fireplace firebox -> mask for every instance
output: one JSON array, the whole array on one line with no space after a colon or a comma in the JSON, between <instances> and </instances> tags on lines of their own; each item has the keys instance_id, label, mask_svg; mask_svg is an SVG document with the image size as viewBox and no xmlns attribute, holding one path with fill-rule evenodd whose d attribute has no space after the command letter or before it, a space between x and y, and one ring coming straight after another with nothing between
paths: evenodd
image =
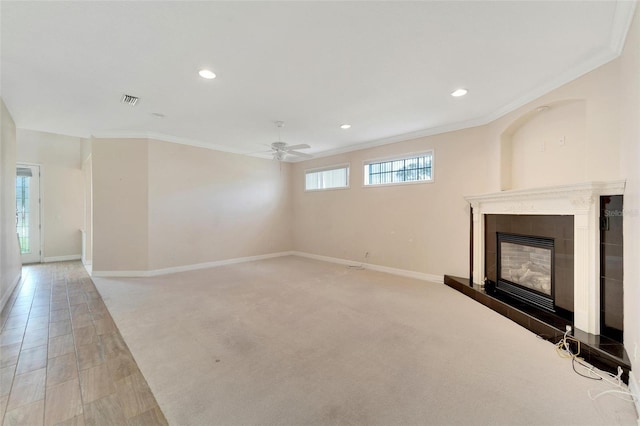
<instances>
[{"instance_id":1,"label":"fireplace firebox","mask_svg":"<svg viewBox=\"0 0 640 426\"><path fill-rule=\"evenodd\" d=\"M554 240L550 238L497 232L497 272L496 289L511 296L549 311L555 312L554 295Z\"/></svg>"}]
</instances>

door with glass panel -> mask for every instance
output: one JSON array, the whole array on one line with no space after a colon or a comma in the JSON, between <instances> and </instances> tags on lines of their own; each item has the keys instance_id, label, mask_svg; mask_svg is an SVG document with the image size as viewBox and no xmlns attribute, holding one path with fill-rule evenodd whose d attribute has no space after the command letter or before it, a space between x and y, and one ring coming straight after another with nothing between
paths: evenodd
<instances>
[{"instance_id":1,"label":"door with glass panel","mask_svg":"<svg viewBox=\"0 0 640 426\"><path fill-rule=\"evenodd\" d=\"M18 164L16 176L16 219L17 231L21 254L23 263L36 263L41 261L40 224L40 173L39 166L35 165L26 165Z\"/></svg>"}]
</instances>

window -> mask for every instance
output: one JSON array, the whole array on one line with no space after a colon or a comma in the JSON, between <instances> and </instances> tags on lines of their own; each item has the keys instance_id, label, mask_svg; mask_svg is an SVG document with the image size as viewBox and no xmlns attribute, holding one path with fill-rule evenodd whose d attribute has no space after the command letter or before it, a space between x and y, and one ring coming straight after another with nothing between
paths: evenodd
<instances>
[{"instance_id":1,"label":"window","mask_svg":"<svg viewBox=\"0 0 640 426\"><path fill-rule=\"evenodd\" d=\"M340 188L347 188L349 185L349 165L340 165L327 168L310 170L305 171L305 190L310 191L331 189Z\"/></svg>"},{"instance_id":2,"label":"window","mask_svg":"<svg viewBox=\"0 0 640 426\"><path fill-rule=\"evenodd\" d=\"M366 186L371 185L379 185L418 182L429 182L433 180L433 151L423 153L410 155L398 158L379 160L367 161L364 166L364 182Z\"/></svg>"},{"instance_id":3,"label":"window","mask_svg":"<svg viewBox=\"0 0 640 426\"><path fill-rule=\"evenodd\" d=\"M29 197L30 191L31 170L27 168L17 168L16 187L16 212L17 220L16 222L18 238L22 255L31 252L30 245L29 231L30 201Z\"/></svg>"}]
</instances>

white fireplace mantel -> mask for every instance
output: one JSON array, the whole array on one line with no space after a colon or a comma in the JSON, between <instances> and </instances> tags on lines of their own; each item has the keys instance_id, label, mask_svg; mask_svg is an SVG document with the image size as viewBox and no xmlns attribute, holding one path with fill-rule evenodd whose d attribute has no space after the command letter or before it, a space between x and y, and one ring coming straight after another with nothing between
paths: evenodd
<instances>
[{"instance_id":1,"label":"white fireplace mantel","mask_svg":"<svg viewBox=\"0 0 640 426\"><path fill-rule=\"evenodd\" d=\"M574 215L574 327L592 334L600 334L599 247L600 238L599 229L599 197L603 195L623 195L625 186L625 180L603 182L594 182L530 189L512 190L465 197L473 209L473 276L475 284L482 284L485 276L485 224L484 215L490 214L555 215Z\"/></svg>"}]
</instances>

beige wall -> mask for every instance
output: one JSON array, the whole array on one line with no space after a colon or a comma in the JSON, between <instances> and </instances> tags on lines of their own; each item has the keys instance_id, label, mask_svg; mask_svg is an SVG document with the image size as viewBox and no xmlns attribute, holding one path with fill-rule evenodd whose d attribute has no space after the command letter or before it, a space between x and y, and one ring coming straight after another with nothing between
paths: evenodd
<instances>
[{"instance_id":1,"label":"beige wall","mask_svg":"<svg viewBox=\"0 0 640 426\"><path fill-rule=\"evenodd\" d=\"M468 276L469 230L469 207L462 196L484 192L489 188L487 168L489 161L484 127L465 130L302 162L295 164L293 173L294 231L295 249L302 252L436 275L451 274ZM363 161L423 151L434 149L434 182L417 184L377 187L363 187ZM304 169L350 162L350 189L304 192Z\"/></svg>"},{"instance_id":2,"label":"beige wall","mask_svg":"<svg viewBox=\"0 0 640 426\"><path fill-rule=\"evenodd\" d=\"M91 265L93 256L93 215L92 174L92 160L90 155L83 163L82 169L83 175L84 208L83 215L83 224L82 261L84 265Z\"/></svg>"},{"instance_id":3,"label":"beige wall","mask_svg":"<svg viewBox=\"0 0 640 426\"><path fill-rule=\"evenodd\" d=\"M17 129L17 162L39 164L41 168L41 179L40 184L42 201L41 208L43 248L43 256L45 261L63 260L73 258L80 258L82 244L81 233L83 226L83 177L81 169L81 138L21 129Z\"/></svg>"},{"instance_id":4,"label":"beige wall","mask_svg":"<svg viewBox=\"0 0 640 426\"><path fill-rule=\"evenodd\" d=\"M92 178L93 174L92 169L92 156L91 158L92 142L90 139L83 139L81 146L81 156L83 179L84 207L83 216L84 214L83 225L83 245L82 260L83 264L87 266L92 265L93 249L93 210Z\"/></svg>"},{"instance_id":5,"label":"beige wall","mask_svg":"<svg viewBox=\"0 0 640 426\"><path fill-rule=\"evenodd\" d=\"M451 274L465 276L469 274L469 240L468 207L464 201L464 196L515 188L533 187L625 178L620 169L621 148L619 91L616 84L620 77L621 63L618 59L484 126L298 163L294 165L293 180L294 226L294 249L309 253L436 275ZM435 183L362 188L363 161L420 151L435 148ZM304 169L346 162L351 163L351 188L347 190L304 192ZM537 108L546 105L552 107L544 113L538 113ZM540 151L541 142L545 142L545 151Z\"/></svg>"},{"instance_id":6,"label":"beige wall","mask_svg":"<svg viewBox=\"0 0 640 426\"><path fill-rule=\"evenodd\" d=\"M93 207L93 271L143 271L148 269L148 144L147 139L92 139L92 165L93 177L92 181Z\"/></svg>"},{"instance_id":7,"label":"beige wall","mask_svg":"<svg viewBox=\"0 0 640 426\"><path fill-rule=\"evenodd\" d=\"M636 379L640 379L640 314L640 249L640 92L640 49L640 8L636 8L634 20L631 30L628 35L625 47L620 63L620 74L619 83L623 89L620 93L620 109L619 114L621 150L620 155L621 175L627 179L624 202L624 331L625 346L632 363L632 369L635 373Z\"/></svg>"},{"instance_id":8,"label":"beige wall","mask_svg":"<svg viewBox=\"0 0 640 426\"><path fill-rule=\"evenodd\" d=\"M251 157L159 141L150 141L149 148L149 269L159 269L287 251L291 249L291 209L288 186L290 165Z\"/></svg>"},{"instance_id":9,"label":"beige wall","mask_svg":"<svg viewBox=\"0 0 640 426\"><path fill-rule=\"evenodd\" d=\"M21 276L21 258L16 233L16 202L15 198L16 166L16 126L2 99L0 97L0 312L3 308Z\"/></svg>"},{"instance_id":10,"label":"beige wall","mask_svg":"<svg viewBox=\"0 0 640 426\"><path fill-rule=\"evenodd\" d=\"M492 141L496 167L492 180L493 190L516 189L524 187L539 187L548 184L573 183L585 181L597 181L621 178L620 169L620 137L619 132L620 102L620 89L619 84L621 59L617 59L591 72L488 124L488 138ZM520 138L519 142L526 141L537 148L548 139L545 152L533 152L535 160L545 161L546 169L553 169L553 175L540 178L540 184L536 184L535 177L530 174L513 176L513 166L527 163L526 151L522 149L516 153L512 137ZM551 106L550 110L542 113L535 112L542 106ZM560 146L558 141L561 136L566 136L565 146ZM554 170L561 163L562 170Z\"/></svg>"},{"instance_id":11,"label":"beige wall","mask_svg":"<svg viewBox=\"0 0 640 426\"><path fill-rule=\"evenodd\" d=\"M292 250L289 165L240 155L152 140L114 140L94 139L91 158L93 173L93 271L149 271L280 252Z\"/></svg>"},{"instance_id":12,"label":"beige wall","mask_svg":"<svg viewBox=\"0 0 640 426\"><path fill-rule=\"evenodd\" d=\"M548 109L532 115L530 119L517 129L511 138L512 149L511 156L511 173L513 189L548 186L572 182L576 183L588 181L589 172L587 168L587 144L585 132L586 126L586 106L584 101L571 102L552 104Z\"/></svg>"}]
</instances>

